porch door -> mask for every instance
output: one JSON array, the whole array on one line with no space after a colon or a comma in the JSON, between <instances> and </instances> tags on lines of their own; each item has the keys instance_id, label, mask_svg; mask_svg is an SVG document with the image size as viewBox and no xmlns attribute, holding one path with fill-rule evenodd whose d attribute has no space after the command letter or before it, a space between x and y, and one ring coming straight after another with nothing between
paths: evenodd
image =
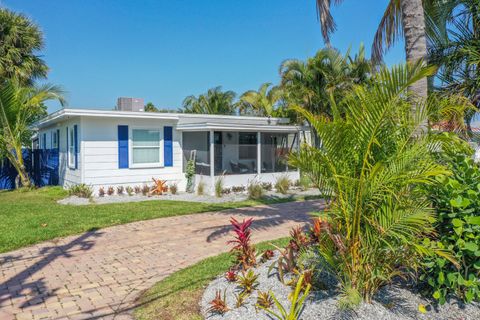
<instances>
[{"instance_id":1,"label":"porch door","mask_svg":"<svg viewBox=\"0 0 480 320\"><path fill-rule=\"evenodd\" d=\"M223 170L223 147L222 132L216 131L214 133L214 166L215 174L221 173Z\"/></svg>"}]
</instances>

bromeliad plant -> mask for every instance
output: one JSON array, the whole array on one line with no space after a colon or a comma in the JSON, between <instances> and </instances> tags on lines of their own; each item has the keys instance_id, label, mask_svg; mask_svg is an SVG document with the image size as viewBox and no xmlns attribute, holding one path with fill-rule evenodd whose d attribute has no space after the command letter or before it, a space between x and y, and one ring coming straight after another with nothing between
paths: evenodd
<instances>
[{"instance_id":1,"label":"bromeliad plant","mask_svg":"<svg viewBox=\"0 0 480 320\"><path fill-rule=\"evenodd\" d=\"M221 291L222 290L217 290L216 293L215 298L210 302L210 306L207 311L207 312L219 314L223 314L228 311L229 311L229 309L226 302L226 289L223 293L223 297Z\"/></svg>"},{"instance_id":2,"label":"bromeliad plant","mask_svg":"<svg viewBox=\"0 0 480 320\"><path fill-rule=\"evenodd\" d=\"M276 298L272 292L269 293L274 302L278 310L278 313L274 311L270 308L257 304L257 306L265 310L269 314L273 317L279 320L299 320L304 307L304 303L310 291L310 285L307 285L303 291L303 281L304 279L302 275L298 281L295 289L290 300L291 300L291 305L288 311Z\"/></svg>"},{"instance_id":3,"label":"bromeliad plant","mask_svg":"<svg viewBox=\"0 0 480 320\"><path fill-rule=\"evenodd\" d=\"M251 294L253 291L258 285L258 275L256 275L251 269L246 272L244 270L243 274L238 276L237 282L238 286L242 289L242 292L247 294Z\"/></svg>"},{"instance_id":4,"label":"bromeliad plant","mask_svg":"<svg viewBox=\"0 0 480 320\"><path fill-rule=\"evenodd\" d=\"M245 220L241 222L232 217L230 222L234 229L235 239L228 241L228 244L232 244L234 245L231 251L235 254L237 265L241 266L245 271L256 264L256 252L255 248L251 243L251 232L250 227L253 221L252 218Z\"/></svg>"},{"instance_id":5,"label":"bromeliad plant","mask_svg":"<svg viewBox=\"0 0 480 320\"><path fill-rule=\"evenodd\" d=\"M359 301L355 297L360 296L368 302L379 288L390 281L393 277L406 275L407 269L413 269L419 266L419 256L430 252L421 240L433 231L434 215L424 194L416 186L432 184L436 176L446 173L447 169L432 159L431 151L439 148L441 144L434 134L425 132L425 125L434 107L427 102L408 96L407 88L420 79L432 74L434 70L417 65L397 66L391 69L382 68L375 76L373 84L355 87L342 106L345 113L341 116L335 105L333 121L313 114L299 107L294 108L312 124L320 142L319 148L303 145L299 153L290 156L291 164L306 174L321 191L332 197L329 209L320 215L318 248L322 258L335 273L343 288L344 300ZM437 249L438 254L449 257L444 251Z\"/></svg>"},{"instance_id":6,"label":"bromeliad plant","mask_svg":"<svg viewBox=\"0 0 480 320\"><path fill-rule=\"evenodd\" d=\"M165 180L158 179L152 178L154 185L151 190L150 193L150 194L155 195L162 195L163 193L168 191L167 181Z\"/></svg>"}]
</instances>

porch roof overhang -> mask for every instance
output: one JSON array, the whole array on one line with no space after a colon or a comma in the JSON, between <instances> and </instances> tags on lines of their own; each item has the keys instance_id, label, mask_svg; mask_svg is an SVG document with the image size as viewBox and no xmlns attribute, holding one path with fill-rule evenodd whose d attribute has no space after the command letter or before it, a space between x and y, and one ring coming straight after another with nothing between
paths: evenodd
<instances>
[{"instance_id":1,"label":"porch roof overhang","mask_svg":"<svg viewBox=\"0 0 480 320\"><path fill-rule=\"evenodd\" d=\"M301 131L302 127L298 126L284 125L255 125L232 123L218 123L204 122L202 123L198 123L178 124L177 130L186 132L201 131L224 131L257 132L280 132L295 133Z\"/></svg>"}]
</instances>

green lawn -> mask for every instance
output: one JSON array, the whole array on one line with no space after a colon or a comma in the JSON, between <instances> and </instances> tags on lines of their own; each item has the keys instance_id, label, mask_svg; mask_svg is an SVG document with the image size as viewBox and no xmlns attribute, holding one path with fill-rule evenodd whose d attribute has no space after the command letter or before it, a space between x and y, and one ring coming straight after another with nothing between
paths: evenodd
<instances>
[{"instance_id":1,"label":"green lawn","mask_svg":"<svg viewBox=\"0 0 480 320\"><path fill-rule=\"evenodd\" d=\"M0 252L7 252L25 246L58 237L81 233L89 230L141 220L203 212L257 205L261 203L285 202L293 199L273 199L262 201L247 201L217 204L173 201L150 201L126 203L82 206L58 205L56 201L67 196L66 191L58 187L46 187L31 191L0 191Z\"/></svg>"},{"instance_id":2,"label":"green lawn","mask_svg":"<svg viewBox=\"0 0 480 320\"><path fill-rule=\"evenodd\" d=\"M200 310L198 304L203 292L203 288L214 278L220 274L228 270L232 263L232 256L228 252L220 255L206 259L194 265L181 270L173 274L159 282L141 296L137 302L137 307L134 312L135 318L142 320L166 319L173 320L198 320L203 319L200 314ZM287 237L273 241L261 243L257 246L257 250L261 252L267 249L276 249L270 244L272 243L278 246L285 246L289 240Z\"/></svg>"}]
</instances>

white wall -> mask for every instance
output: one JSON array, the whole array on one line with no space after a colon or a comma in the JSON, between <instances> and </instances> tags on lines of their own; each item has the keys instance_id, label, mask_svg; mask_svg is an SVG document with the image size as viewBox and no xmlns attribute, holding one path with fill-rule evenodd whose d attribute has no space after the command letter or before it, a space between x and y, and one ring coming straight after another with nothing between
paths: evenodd
<instances>
[{"instance_id":1,"label":"white wall","mask_svg":"<svg viewBox=\"0 0 480 320\"><path fill-rule=\"evenodd\" d=\"M185 187L184 173L182 171L182 134L176 130L176 122L173 120L161 120L147 119L83 118L82 121L82 152L81 156L84 162L83 183L91 186L95 191L100 187L118 186L120 185L133 187L139 185L148 184L152 184L152 178L166 180L172 183L177 183L180 190L184 191ZM172 143L173 145L173 167L133 168L118 169L118 125L128 125L130 131L132 127L158 128L161 133L161 137L163 140L163 126L173 126L173 131ZM133 145L131 139L128 146ZM129 140L131 137L129 131ZM163 151L163 143L161 147Z\"/></svg>"},{"instance_id":2,"label":"white wall","mask_svg":"<svg viewBox=\"0 0 480 320\"><path fill-rule=\"evenodd\" d=\"M223 179L224 188L230 188L236 186L243 186L248 187L249 184L254 181L260 182L271 183L273 188L278 178L285 175L293 182L294 182L300 179L300 175L298 171L292 171L288 172L267 173L257 174L248 174L226 175L223 176ZM205 184L206 190L209 194L215 194L214 185L216 180L222 177L222 176L215 176L215 179L212 181L209 176L201 176L197 175L195 178L195 183L196 185L201 178Z\"/></svg>"}]
</instances>

